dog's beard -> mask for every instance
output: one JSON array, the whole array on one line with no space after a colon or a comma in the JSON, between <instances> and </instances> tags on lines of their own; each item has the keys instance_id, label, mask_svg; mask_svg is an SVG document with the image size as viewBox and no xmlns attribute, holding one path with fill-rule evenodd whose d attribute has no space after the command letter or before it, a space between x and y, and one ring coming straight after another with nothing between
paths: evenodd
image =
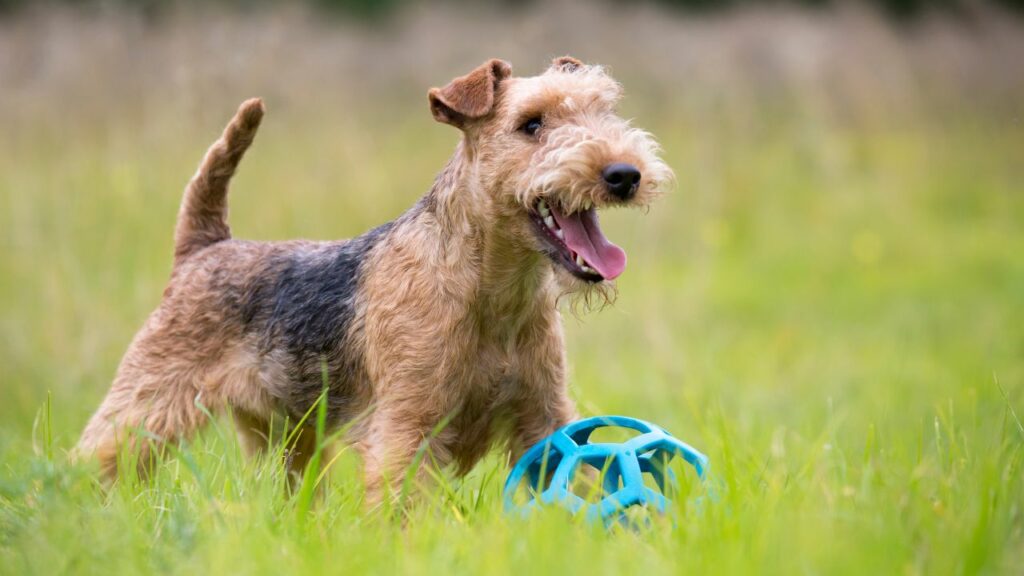
<instances>
[{"instance_id":1,"label":"dog's beard","mask_svg":"<svg viewBox=\"0 0 1024 576\"><path fill-rule=\"evenodd\" d=\"M614 281L590 282L577 278L556 264L551 263L555 270L555 280L559 290L558 303L568 303L568 309L574 316L579 317L588 312L600 311L606 307L613 305L618 296L618 289Z\"/></svg>"}]
</instances>

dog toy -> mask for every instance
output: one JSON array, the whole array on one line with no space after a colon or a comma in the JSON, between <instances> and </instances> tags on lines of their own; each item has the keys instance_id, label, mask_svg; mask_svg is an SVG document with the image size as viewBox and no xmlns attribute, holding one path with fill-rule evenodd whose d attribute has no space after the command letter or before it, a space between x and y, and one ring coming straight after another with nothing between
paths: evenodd
<instances>
[{"instance_id":1,"label":"dog toy","mask_svg":"<svg viewBox=\"0 0 1024 576\"><path fill-rule=\"evenodd\" d=\"M503 496L506 511L528 514L542 505L558 505L576 514L585 509L588 520L600 519L607 524L624 519L626 510L635 506L644 506L663 514L668 508L667 488L675 484L675 477L667 465L677 454L694 468L699 478L703 480L709 459L703 454L658 426L642 420L621 416L599 416L578 421L562 427L527 451L515 465L505 482ZM601 471L601 499L588 506L586 500L571 490L574 476L585 463ZM590 442L593 431L607 427L625 428L641 433L625 442ZM524 480L528 483L529 500L523 504L516 504L516 497ZM651 475L658 490L645 485L643 476L646 472Z\"/></svg>"}]
</instances>

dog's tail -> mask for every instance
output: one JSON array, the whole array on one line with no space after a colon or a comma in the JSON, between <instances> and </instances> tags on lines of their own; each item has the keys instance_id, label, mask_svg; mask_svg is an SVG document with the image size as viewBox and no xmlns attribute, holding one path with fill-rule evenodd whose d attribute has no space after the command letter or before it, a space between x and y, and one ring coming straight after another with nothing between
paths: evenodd
<instances>
[{"instance_id":1,"label":"dog's tail","mask_svg":"<svg viewBox=\"0 0 1024 576\"><path fill-rule=\"evenodd\" d=\"M180 208L175 232L174 253L176 264L202 248L230 238L230 230L227 220L227 197L228 184L245 152L251 144L265 111L262 99L254 98L242 103L234 117L225 129L222 135L208 150L197 172L187 186Z\"/></svg>"}]
</instances>

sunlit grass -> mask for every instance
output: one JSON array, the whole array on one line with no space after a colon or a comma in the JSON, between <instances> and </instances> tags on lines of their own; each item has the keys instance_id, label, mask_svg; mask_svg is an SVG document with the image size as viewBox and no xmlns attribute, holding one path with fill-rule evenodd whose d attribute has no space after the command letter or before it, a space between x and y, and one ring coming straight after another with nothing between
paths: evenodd
<instances>
[{"instance_id":1,"label":"sunlit grass","mask_svg":"<svg viewBox=\"0 0 1024 576\"><path fill-rule=\"evenodd\" d=\"M7 122L0 131L0 573L605 573L799 573L832 574L1017 573L1024 562L1024 280L1024 126L1002 107L940 105L923 96L913 115L901 115L879 97L877 108L846 110L821 105L823 95L801 85L755 97L691 85L675 89L628 82L625 112L660 138L679 185L648 212L622 211L602 215L606 232L630 253L615 307L566 321L573 394L585 414L619 413L654 421L709 455L717 489L711 499L700 489L675 501L676 516L642 532L606 531L552 512L521 521L502 513L500 490L507 468L494 454L463 480L440 478L438 491L408 514L389 509L366 513L356 455L343 449L326 474L290 493L277 455L246 461L225 418L159 466L147 483L126 479L104 492L90 469L70 467L65 455L108 386L121 353L146 314L156 305L169 270L171 234L180 191L203 151L237 103L225 96L197 114L177 103L83 117L42 106ZM431 121L422 98L347 101L277 106L272 93L265 125L233 186L231 222L236 236L261 239L349 237L398 214L424 191L454 145L456 133Z\"/></svg>"}]
</instances>

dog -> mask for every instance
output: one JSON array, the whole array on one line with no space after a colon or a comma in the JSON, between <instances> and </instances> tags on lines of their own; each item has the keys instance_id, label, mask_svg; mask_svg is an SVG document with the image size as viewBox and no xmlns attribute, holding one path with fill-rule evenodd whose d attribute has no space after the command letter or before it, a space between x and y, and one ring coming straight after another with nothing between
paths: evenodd
<instances>
[{"instance_id":1,"label":"dog","mask_svg":"<svg viewBox=\"0 0 1024 576\"><path fill-rule=\"evenodd\" d=\"M433 118L461 130L462 140L426 195L400 217L351 240L262 242L233 239L226 218L228 184L265 114L261 99L247 100L209 151L185 191L175 230L172 274L160 304L131 342L107 396L83 432L75 454L98 459L105 479L118 475L119 453L127 447L138 454L139 472L154 461L163 444L189 438L214 413L230 409L244 446L253 454L265 449L274 417L299 423L326 390L326 424L332 431L346 426L345 437L362 455L368 502L382 502L409 470L423 483L441 468L466 474L490 447L503 440L513 458L578 415L567 390L565 348L558 304L593 297L611 299L614 279L626 268L626 253L603 235L596 212L609 206L647 206L673 178L652 136L615 114L622 88L603 68L561 56L540 76L512 77L510 64L495 58L427 94ZM302 473L317 445L312 425L295 428L287 459L289 471ZM415 464L420 450L430 456Z\"/></svg>"}]
</instances>

